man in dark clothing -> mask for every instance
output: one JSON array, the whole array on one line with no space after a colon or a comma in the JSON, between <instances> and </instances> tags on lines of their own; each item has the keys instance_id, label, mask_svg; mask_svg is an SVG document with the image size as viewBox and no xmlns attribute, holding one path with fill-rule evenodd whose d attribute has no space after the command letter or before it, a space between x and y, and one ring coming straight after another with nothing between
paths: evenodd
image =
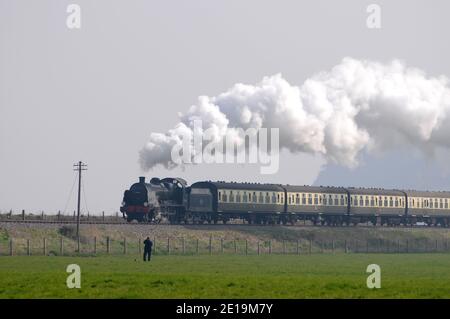
<instances>
[{"instance_id":1,"label":"man in dark clothing","mask_svg":"<svg viewBox=\"0 0 450 319\"><path fill-rule=\"evenodd\" d=\"M152 247L153 244L149 237L147 237L144 241L144 256L143 254L144 261L150 261L151 257ZM148 259L145 258L148 257Z\"/></svg>"}]
</instances>

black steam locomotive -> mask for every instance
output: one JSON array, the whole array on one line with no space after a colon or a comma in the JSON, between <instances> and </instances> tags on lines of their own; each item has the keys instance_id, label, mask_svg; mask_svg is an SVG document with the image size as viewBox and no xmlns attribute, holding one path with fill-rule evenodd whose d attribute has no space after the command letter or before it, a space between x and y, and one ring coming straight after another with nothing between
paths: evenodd
<instances>
[{"instance_id":1,"label":"black steam locomotive","mask_svg":"<svg viewBox=\"0 0 450 319\"><path fill-rule=\"evenodd\" d=\"M166 220L173 224L184 223L226 223L233 219L239 219L251 224L293 224L307 221L315 225L356 225L360 223L389 226L422 224L446 227L450 226L450 192L444 192L392 190L373 188L356 188L282 185L274 184L213 182L209 181L196 182L190 186L182 178L153 178L147 184L144 177L140 177L139 182L132 185L129 190L125 190L121 211L128 222L135 220L139 222L158 222Z\"/></svg>"}]
</instances>

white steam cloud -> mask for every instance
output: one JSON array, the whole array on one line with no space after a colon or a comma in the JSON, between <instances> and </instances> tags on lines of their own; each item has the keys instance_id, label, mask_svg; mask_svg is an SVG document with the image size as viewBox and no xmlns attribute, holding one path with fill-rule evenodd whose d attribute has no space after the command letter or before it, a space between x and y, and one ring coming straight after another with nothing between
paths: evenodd
<instances>
[{"instance_id":1,"label":"white steam cloud","mask_svg":"<svg viewBox=\"0 0 450 319\"><path fill-rule=\"evenodd\" d=\"M214 129L214 140L219 141L236 128L246 129L251 128L279 128L280 148L293 152L320 153L329 161L350 167L358 165L358 156L362 151L372 152L383 151L402 146L418 149L427 155L433 154L434 150L440 147L450 149L450 92L448 77L429 77L421 70L405 66L402 62L396 60L388 64L345 58L328 72L321 72L308 79L300 86L291 85L280 74L264 77L261 82L255 85L236 84L229 90L215 97L200 96L197 103L190 108L187 113L181 116L179 123L165 134L152 133L148 142L140 152L140 162L143 169L148 170L156 165L161 164L169 168L176 166L171 157L171 150L174 145L182 143L181 135L193 135L192 121L202 119L203 129Z\"/></svg>"}]
</instances>

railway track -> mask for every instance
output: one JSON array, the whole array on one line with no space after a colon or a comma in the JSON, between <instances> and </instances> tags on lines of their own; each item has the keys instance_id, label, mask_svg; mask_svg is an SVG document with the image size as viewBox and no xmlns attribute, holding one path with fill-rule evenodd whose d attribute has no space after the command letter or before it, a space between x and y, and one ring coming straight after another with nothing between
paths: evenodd
<instances>
[{"instance_id":1,"label":"railway track","mask_svg":"<svg viewBox=\"0 0 450 319\"><path fill-rule=\"evenodd\" d=\"M125 221L121 221L83 220L79 224L100 225L128 225L132 226L137 225L149 225L165 227L172 226L185 226L208 227L274 227L278 226L298 228L371 228L394 229L413 229L418 228L425 229L443 228L445 227L433 226L381 226L377 225L377 226L361 224L356 226L323 226L304 224L267 225L239 223L215 224L186 224L182 223L178 224L159 223L129 223ZM61 225L68 224L76 224L77 222L73 220L23 220L1 219L0 223L35 224L57 224Z\"/></svg>"},{"instance_id":2,"label":"railway track","mask_svg":"<svg viewBox=\"0 0 450 319\"><path fill-rule=\"evenodd\" d=\"M11 223L30 224L77 224L77 222L76 221L64 220L9 220L5 219L7 220L0 220L0 224L3 223ZM124 221L113 221L115 222L107 221L80 221L80 224L96 224L117 225L125 225L130 224Z\"/></svg>"}]
</instances>

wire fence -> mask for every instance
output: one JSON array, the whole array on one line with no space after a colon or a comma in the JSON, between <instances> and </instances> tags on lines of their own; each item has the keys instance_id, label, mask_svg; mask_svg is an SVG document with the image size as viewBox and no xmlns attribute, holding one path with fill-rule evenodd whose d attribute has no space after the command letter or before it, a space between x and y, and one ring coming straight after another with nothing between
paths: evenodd
<instances>
[{"instance_id":1,"label":"wire fence","mask_svg":"<svg viewBox=\"0 0 450 319\"><path fill-rule=\"evenodd\" d=\"M353 253L443 253L450 252L447 240L392 240L374 239L363 241L354 240L344 241L333 241L299 240L295 241L289 240L263 240L259 241L242 239L206 238L159 238L153 238L153 254L158 255L216 255L220 254L237 255L265 255L276 254L295 255ZM89 238L81 237L79 241L63 237L54 237L52 238L31 239L15 238L0 241L0 256L15 256L20 255L49 256L100 255L142 255L144 246L143 239L135 238L112 239L108 237L104 238Z\"/></svg>"},{"instance_id":2,"label":"wire fence","mask_svg":"<svg viewBox=\"0 0 450 319\"><path fill-rule=\"evenodd\" d=\"M26 213L25 209L20 212L14 212L12 211L0 213L0 221L31 221L54 222L77 222L77 215L75 211L72 213L62 212L60 211L52 213L47 213L43 211L31 213ZM124 223L126 222L123 218L122 214L118 212L115 212L111 214L105 214L105 212L101 212L100 214L91 214L89 212L80 214L80 222L95 222L102 223L100 222L111 223Z\"/></svg>"}]
</instances>

